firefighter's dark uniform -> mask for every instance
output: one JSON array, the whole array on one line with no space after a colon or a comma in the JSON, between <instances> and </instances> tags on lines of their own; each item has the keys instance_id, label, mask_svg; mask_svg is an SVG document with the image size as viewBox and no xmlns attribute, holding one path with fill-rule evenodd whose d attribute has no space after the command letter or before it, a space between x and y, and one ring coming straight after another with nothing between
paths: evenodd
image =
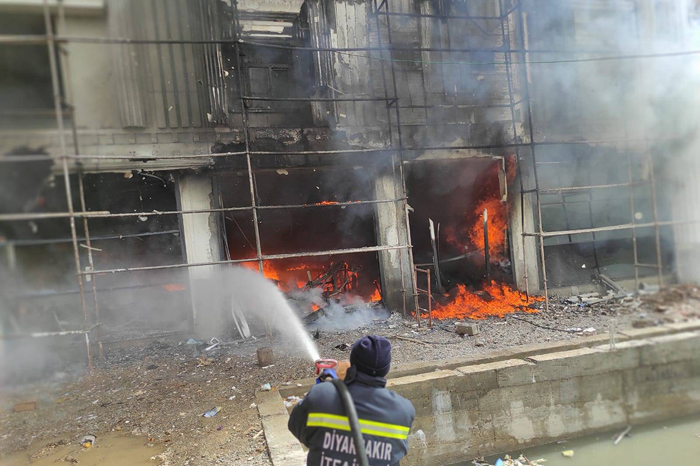
<instances>
[{"instance_id":1,"label":"firefighter's dark uniform","mask_svg":"<svg viewBox=\"0 0 700 466\"><path fill-rule=\"evenodd\" d=\"M370 466L389 466L398 465L400 461L408 452L408 435L415 416L415 410L410 401L385 388L386 378L379 376L374 376L358 371L355 367L351 367L345 380L355 404ZM321 383L314 386L303 400L294 408L289 421L289 429L302 444L309 448L307 466L353 466L357 464L354 444L350 430L348 419L344 414L340 398L336 388L332 383Z\"/></svg>"}]
</instances>

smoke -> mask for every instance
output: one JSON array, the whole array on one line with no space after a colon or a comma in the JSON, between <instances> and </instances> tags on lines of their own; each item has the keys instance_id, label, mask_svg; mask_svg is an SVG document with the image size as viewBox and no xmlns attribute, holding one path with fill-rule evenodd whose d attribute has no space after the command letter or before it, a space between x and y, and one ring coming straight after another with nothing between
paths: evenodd
<instances>
[{"instance_id":1,"label":"smoke","mask_svg":"<svg viewBox=\"0 0 700 466\"><path fill-rule=\"evenodd\" d=\"M523 3L525 36L524 46L530 50L527 67L522 54L513 54L516 94L522 94L527 84L530 91L535 141L552 143L548 146L537 146L538 168L541 188L622 184L628 181L627 157L630 153L635 210L630 212L629 187L623 187L543 196L543 227L545 231L609 226L632 223L647 224L655 219L652 182L656 182L658 221L698 221L700 214L696 186L700 180L697 151L699 141L700 115L697 104L697 90L700 84L700 61L695 53L684 53L699 49L700 39L695 0L656 0L644 2L606 1L559 2L550 0L527 0ZM568 261L577 253L592 261L594 254L585 248L607 248L608 260L614 265L605 272L624 278L634 275L630 257L623 257L622 251L631 251L632 231L597 232L594 247L591 238L549 238L546 246L571 244L574 249L561 247L560 259ZM697 226L672 226L659 229L665 270L670 273L673 260L667 258L675 248L677 269L686 269L679 262L695 261L678 251L696 249L700 238ZM656 263L654 228L637 228L640 262ZM520 40L519 15L510 18L512 33ZM529 129L526 121L519 130L520 140L529 141ZM571 273L553 267L552 274L571 281ZM529 150L521 152L521 166L531 167ZM687 272L680 274L681 281L700 278ZM556 145L557 141L578 143L574 145ZM643 274L654 274L654 270L638 270ZM587 281L589 274L583 273L580 278ZM590 209L584 203L591 199Z\"/></svg>"},{"instance_id":2,"label":"smoke","mask_svg":"<svg viewBox=\"0 0 700 466\"><path fill-rule=\"evenodd\" d=\"M332 299L327 303L322 296L322 291L319 287L306 291L300 290L289 294L290 304L297 309L297 312L302 313L315 306L319 308L316 312L318 316L314 315L308 316L310 321L309 328L325 331L335 331L352 330L370 325L378 320L388 318L390 312L385 308L366 303L359 296L343 295L340 301Z\"/></svg>"},{"instance_id":3,"label":"smoke","mask_svg":"<svg viewBox=\"0 0 700 466\"><path fill-rule=\"evenodd\" d=\"M310 328L325 331L343 331L352 330L368 326L374 323L378 320L389 318L390 312L384 308L375 308L365 303L359 298L356 297L350 300L350 304L343 306L335 302L331 302L327 307L315 312L323 312L323 315L310 325Z\"/></svg>"}]
</instances>

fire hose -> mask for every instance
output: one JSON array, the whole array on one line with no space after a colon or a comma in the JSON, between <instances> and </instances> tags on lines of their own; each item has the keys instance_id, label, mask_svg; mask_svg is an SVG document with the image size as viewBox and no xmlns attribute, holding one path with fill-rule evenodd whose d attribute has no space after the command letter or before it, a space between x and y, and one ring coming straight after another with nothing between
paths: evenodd
<instances>
[{"instance_id":1,"label":"fire hose","mask_svg":"<svg viewBox=\"0 0 700 466\"><path fill-rule=\"evenodd\" d=\"M343 410L348 418L350 430L355 446L356 456L359 466L369 466L369 463L361 430L358 417L352 397L344 381L337 377L334 370L338 363L336 360L328 359L320 359L315 362L316 368L316 373L319 377L317 383L322 382L330 378L338 392Z\"/></svg>"},{"instance_id":2,"label":"fire hose","mask_svg":"<svg viewBox=\"0 0 700 466\"><path fill-rule=\"evenodd\" d=\"M365 446L360 427L358 417L353 400L344 381L337 378L335 378L331 381L338 391L344 411L348 418L351 433L356 449L356 458L357 456L359 466L369 466L368 458L366 453Z\"/></svg>"}]
</instances>

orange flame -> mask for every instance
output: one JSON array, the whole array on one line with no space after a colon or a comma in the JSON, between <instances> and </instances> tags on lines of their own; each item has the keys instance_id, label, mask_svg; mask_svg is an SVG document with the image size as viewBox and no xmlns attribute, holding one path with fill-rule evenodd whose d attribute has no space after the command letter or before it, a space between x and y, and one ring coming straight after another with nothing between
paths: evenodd
<instances>
[{"instance_id":1,"label":"orange flame","mask_svg":"<svg viewBox=\"0 0 700 466\"><path fill-rule=\"evenodd\" d=\"M507 227L506 211L505 208L499 199L491 198L479 203L476 208L476 212L479 213L477 220L471 227L468 234L471 242L482 251L485 247L483 221L483 211L487 209L487 216L489 247L489 252L492 257L500 257L505 249L505 231Z\"/></svg>"},{"instance_id":2,"label":"orange flame","mask_svg":"<svg viewBox=\"0 0 700 466\"><path fill-rule=\"evenodd\" d=\"M506 237L505 232L508 225L506 208L501 199L500 177L499 173L500 169L498 164L494 163L484 174L479 185L475 188L475 192L479 193L479 197L475 198L473 206L470 211L465 212L464 217L465 223L458 227L454 227L446 229L446 237L447 241L460 249L467 247L471 250L471 246L483 252L484 246L483 213L486 208L488 215L488 235L490 256L495 259L502 259L506 246ZM505 160L506 182L510 185L517 175L517 161L514 155L508 155Z\"/></svg>"},{"instance_id":3,"label":"orange flame","mask_svg":"<svg viewBox=\"0 0 700 466\"><path fill-rule=\"evenodd\" d=\"M278 272L274 267L269 261L263 261L263 275L267 278L275 281L280 282L280 278ZM258 271L259 267L257 262L247 262L240 264L244 267L254 271Z\"/></svg>"},{"instance_id":4,"label":"orange flame","mask_svg":"<svg viewBox=\"0 0 700 466\"><path fill-rule=\"evenodd\" d=\"M492 316L502 317L508 314L517 312L536 313L536 309L529 308L526 295L504 284L498 284L492 280L491 285L485 285L483 296L478 293L467 291L466 286L459 284L457 288L457 293L449 304L443 305L438 304L432 312L433 318L440 320L447 319L473 319L480 320ZM530 296L530 302L537 302L544 301L544 298Z\"/></svg>"},{"instance_id":5,"label":"orange flame","mask_svg":"<svg viewBox=\"0 0 700 466\"><path fill-rule=\"evenodd\" d=\"M311 272L312 277L316 277L323 273L325 269L321 264L308 264L302 263L290 267L286 267L275 261L263 261L263 275L267 278L276 282L279 289L284 292L289 292L294 285L299 289L305 288L308 282L308 276L307 271ZM345 278L349 279L344 288L345 293L354 296L359 296L364 300L368 302L377 301L381 301L381 295L376 282L375 289L371 295L367 296L360 294L356 288L359 277L358 271L349 268L346 263L345 277L340 282L334 281L334 283L328 282L323 285L323 291L330 293L335 292L334 285L339 286ZM246 262L240 264L244 267L257 272L259 267L257 262ZM319 310L318 305L313 310Z\"/></svg>"}]
</instances>

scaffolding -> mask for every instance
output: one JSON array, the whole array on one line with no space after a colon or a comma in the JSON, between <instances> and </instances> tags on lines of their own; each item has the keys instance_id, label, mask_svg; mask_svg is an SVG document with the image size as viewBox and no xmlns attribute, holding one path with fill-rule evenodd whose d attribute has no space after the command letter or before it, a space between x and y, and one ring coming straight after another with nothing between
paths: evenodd
<instances>
[{"instance_id":1,"label":"scaffolding","mask_svg":"<svg viewBox=\"0 0 700 466\"><path fill-rule=\"evenodd\" d=\"M473 157L486 157L499 161L502 170L506 169L504 155L487 153L493 151L515 150L519 174L524 151L529 151L534 178L534 189L525 189L521 175L519 191L521 205L527 196L535 196L537 231L525 231L525 209L521 209L522 247L526 248L526 238L537 238L544 293L549 307L548 288L544 240L549 237L630 229L633 238L635 278L638 285L640 267L657 269L659 285L664 283L659 227L680 223L659 221L657 213L656 188L651 150L645 152L651 171L649 184L653 206L653 222L635 223L635 204L631 157L628 151L628 181L624 183L544 189L539 185L537 151L542 146L565 145L618 144L627 140L603 141L536 141L528 76L532 54L559 52L527 49L522 1L496 0L498 11L494 16L453 15L446 18L467 21L479 28L479 20L499 24L501 43L492 47L440 47L406 46L395 41L391 18L415 19L418 30L425 19L446 20L445 14L393 12L390 0L372 0L372 11L367 27L376 33L377 46L357 47L307 47L245 40L240 36L241 28L235 0L230 1L233 24L230 38L193 40L163 39L146 40L123 37L78 37L55 34L48 0L43 1L46 36L1 36L0 42L7 45L46 44L49 52L54 108L60 146L60 155L2 156L0 162L29 162L47 160L60 164L66 191L67 212L0 214L0 221L18 221L53 218L68 218L83 322L82 329L57 332L5 335L1 338L84 335L89 368L94 366L90 335L95 330L99 353L102 357L102 340L99 310L99 292L95 279L98 275L257 262L261 273L264 261L341 254L358 254L399 250L403 312L407 313L406 302L418 302L418 295L426 291L418 288L416 269L413 263L405 169L410 160L407 154L426 151L474 151ZM119 160L138 162L142 158L133 156L80 154L75 118L71 117L72 127L66 129L64 120L66 109L72 117L76 106L64 99L60 87L58 56L66 57L67 52L63 44L85 43L117 46L127 44L196 44L233 46L236 62L237 99L242 121L244 150L219 153L172 155L145 157L143 161L162 159L189 159L208 160L244 157L250 200L249 206L208 209L118 213L86 210L83 163L90 160ZM425 98L422 105L403 104L397 80L400 71L392 53L398 51L447 55L478 52L502 54L508 91L507 103L478 104L474 107L508 109L511 140L493 144L408 146L403 139L406 126L402 121L402 111L423 110L427 126L430 108L460 108L456 103L430 106ZM221 213L226 212L251 212L253 219L255 238L255 258L95 270L92 243L109 237L91 238L89 221L96 219ZM331 155L352 154L390 155L392 172L399 184L392 199L329 204L291 205L259 205L256 196L256 180L252 157L296 155ZM285 151L259 151L252 148L249 115L250 103L256 101L289 102L382 102L386 110L388 146L376 149ZM331 54L362 53L380 65L383 95L378 97L264 97L245 95L241 63L242 45L297 51L324 52ZM263 254L258 216L260 211L280 209L333 209L358 205L395 204L397 225L405 215L407 236L396 245L363 247L283 254ZM547 231L543 230L541 194L600 190L628 186L631 223L604 227ZM638 259L636 229L654 228L657 263L641 264ZM70 172L73 167L77 173L80 211L74 209ZM403 272L404 268L413 271L412 295L408 294ZM525 112L526 138L518 132L518 112ZM65 8L63 0L57 3L58 19L65 27ZM87 269L82 266L81 241L86 242ZM523 268L526 293L531 293L529 280L526 263ZM72 133L74 153L68 153L67 130ZM93 317L89 316L88 295L91 295ZM83 236L78 236L78 220L82 220ZM16 244L36 244L52 240L39 240ZM91 277L89 290L85 290L87 277ZM428 93L423 79L423 96ZM68 59L63 68L69 74ZM66 78L63 85L70 86L71 80ZM433 306L428 295L428 310ZM171 230L152 234L169 234ZM404 264L405 254L410 264ZM516 81L522 85L516 90Z\"/></svg>"}]
</instances>

